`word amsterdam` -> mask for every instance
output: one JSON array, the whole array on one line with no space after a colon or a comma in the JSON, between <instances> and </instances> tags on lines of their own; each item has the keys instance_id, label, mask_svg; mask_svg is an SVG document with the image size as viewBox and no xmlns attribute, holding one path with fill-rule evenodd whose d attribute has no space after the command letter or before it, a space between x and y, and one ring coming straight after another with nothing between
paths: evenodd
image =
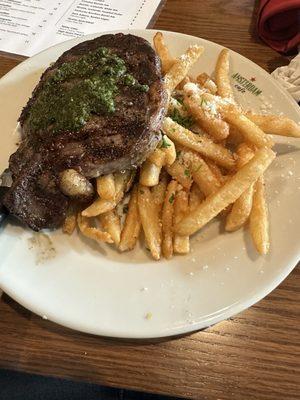
<instances>
[{"instance_id":1,"label":"word amsterdam","mask_svg":"<svg viewBox=\"0 0 300 400\"><path fill-rule=\"evenodd\" d=\"M257 96L261 94L262 92L261 90L257 88L254 84L244 77L239 74L240 73L236 73L232 75L232 78L238 82L240 86L241 86L252 93Z\"/></svg>"}]
</instances>

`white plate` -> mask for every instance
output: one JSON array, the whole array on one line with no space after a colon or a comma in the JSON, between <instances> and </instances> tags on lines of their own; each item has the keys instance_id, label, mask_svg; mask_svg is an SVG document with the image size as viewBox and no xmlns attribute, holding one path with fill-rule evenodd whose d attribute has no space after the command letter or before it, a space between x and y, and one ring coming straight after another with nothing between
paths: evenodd
<instances>
[{"instance_id":1,"label":"white plate","mask_svg":"<svg viewBox=\"0 0 300 400\"><path fill-rule=\"evenodd\" d=\"M218 221L212 223L192 239L192 253L186 256L176 256L170 261L154 262L143 248L121 255L107 245L99 246L75 235L70 238L57 231L50 234L56 254L51 260L42 254L43 261L37 264L39 248L30 244L34 233L19 226L8 224L1 230L0 251L0 286L13 298L34 312L60 324L89 333L118 337L143 338L168 336L203 328L229 317L245 309L264 297L287 276L299 260L300 248L299 236L300 218L300 144L295 140L277 139L277 149L281 154L271 166L266 178L270 205L272 246L270 255L260 258L254 250L247 230L229 234L224 233ZM42 71L64 51L87 38L81 38L60 44L27 60L8 73L0 82L0 109L1 131L0 170L6 167L9 154L15 149L16 135L16 123L22 107L26 102ZM273 103L272 112L281 111L298 122L300 118L299 108L289 95L262 69L242 56L231 52L231 71L249 79L254 78L253 84L263 93L256 95L247 90L243 93L236 90L236 94L243 105L259 110L263 104ZM212 72L221 46L195 37L165 31L166 39L173 53L177 55L183 52L190 43L205 45L205 53L195 67L194 72L201 71ZM151 41L154 32L149 30L140 30L132 32ZM238 83L233 79L233 85Z\"/></svg>"}]
</instances>

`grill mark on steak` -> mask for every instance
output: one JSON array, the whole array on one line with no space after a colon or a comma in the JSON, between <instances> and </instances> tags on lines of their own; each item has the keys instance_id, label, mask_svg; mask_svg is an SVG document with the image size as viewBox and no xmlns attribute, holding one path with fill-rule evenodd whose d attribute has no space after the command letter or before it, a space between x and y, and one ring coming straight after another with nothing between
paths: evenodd
<instances>
[{"instance_id":1,"label":"grill mark on steak","mask_svg":"<svg viewBox=\"0 0 300 400\"><path fill-rule=\"evenodd\" d=\"M10 158L10 167L13 177L13 184L3 201L8 210L34 230L59 227L63 222L68 205L68 198L61 193L58 184L58 174L65 169L73 168L88 178L96 177L100 175L130 168L139 165L156 146L160 138L159 128L164 115L167 96L163 87L159 57L145 39L132 35L115 34L117 35L105 35L82 43L65 52L56 62L45 71L27 104L24 108L19 119L22 128L23 140L18 150ZM145 93L128 86L120 86L115 101L116 110L112 115L102 114L93 114L81 130L73 131L52 132L50 125L46 130L34 132L30 130L27 122L30 110L43 88L43 84L54 71L64 63L73 61L100 47L106 47L124 60L128 71L141 83L149 86L149 91Z\"/></svg>"}]
</instances>

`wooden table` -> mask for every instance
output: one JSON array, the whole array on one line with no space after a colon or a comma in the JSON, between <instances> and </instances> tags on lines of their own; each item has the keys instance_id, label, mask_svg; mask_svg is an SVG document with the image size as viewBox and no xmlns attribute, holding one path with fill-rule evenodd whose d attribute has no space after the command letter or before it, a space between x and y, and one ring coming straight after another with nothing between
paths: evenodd
<instances>
[{"instance_id":1,"label":"wooden table","mask_svg":"<svg viewBox=\"0 0 300 400\"><path fill-rule=\"evenodd\" d=\"M28 312L5 295L0 303L0 367L92 382L107 385L197 399L248 400L254 399L267 400L279 400L300 399L299 348L300 276L299 271L295 271L272 293L265 299L241 314L204 331L176 339L141 342L112 340L74 332L44 320ZM207 1L193 0L168 0L155 25L159 29L173 30L209 39L229 47L254 61L269 71L287 62L286 58L273 51L258 40L253 32L254 0L211 0ZM18 63L17 59L0 56L0 74L4 74Z\"/></svg>"}]
</instances>

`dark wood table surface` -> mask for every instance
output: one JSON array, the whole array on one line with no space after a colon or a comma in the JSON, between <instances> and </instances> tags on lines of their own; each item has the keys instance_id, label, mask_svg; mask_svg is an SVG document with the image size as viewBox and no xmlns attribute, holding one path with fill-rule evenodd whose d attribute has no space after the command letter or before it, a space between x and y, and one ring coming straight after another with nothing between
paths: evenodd
<instances>
[{"instance_id":1,"label":"dark wood table surface","mask_svg":"<svg viewBox=\"0 0 300 400\"><path fill-rule=\"evenodd\" d=\"M295 269L281 285L263 300L243 313L206 330L179 338L141 342L112 340L75 332L41 319L17 304L5 295L0 299L0 367L91 382L106 385L196 399L249 400L253 399L266 400L300 399L300 353L299 344L300 298L299 294L300 280L299 270ZM158 29L172 30L205 38L229 47L247 57L269 71L288 62L287 58L280 55L258 40L254 32L255 10L258 4L253 0L168 0L154 26ZM20 59L1 55L0 60L0 75L4 74L17 65Z\"/></svg>"}]
</instances>

